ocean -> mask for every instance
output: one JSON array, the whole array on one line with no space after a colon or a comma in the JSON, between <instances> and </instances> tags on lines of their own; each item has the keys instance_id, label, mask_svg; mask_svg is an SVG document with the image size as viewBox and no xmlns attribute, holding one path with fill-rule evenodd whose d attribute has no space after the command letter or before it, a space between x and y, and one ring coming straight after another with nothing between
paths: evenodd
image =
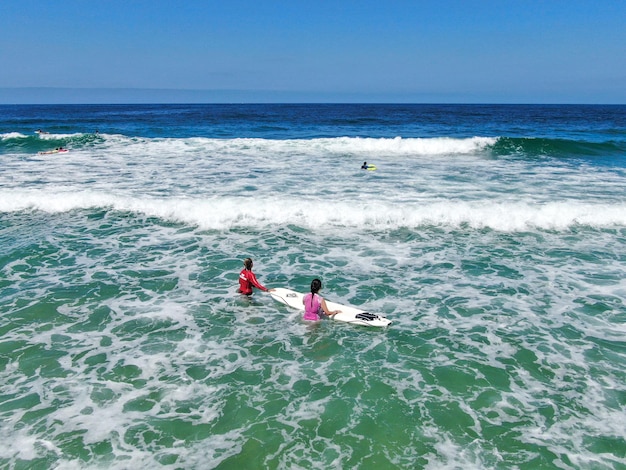
<instances>
[{"instance_id":1,"label":"ocean","mask_svg":"<svg viewBox=\"0 0 626 470\"><path fill-rule=\"evenodd\" d=\"M304 105L0 105L0 469L626 469L626 106L524 105ZM298 313L259 290L250 299L235 293L245 257L254 259L254 271L263 285L307 292L313 277L322 279L324 298L386 316L393 322L387 329L369 328L331 321L307 324ZM360 170L364 161L377 166L375 171ZM39 154L62 146L68 153Z\"/></svg>"}]
</instances>

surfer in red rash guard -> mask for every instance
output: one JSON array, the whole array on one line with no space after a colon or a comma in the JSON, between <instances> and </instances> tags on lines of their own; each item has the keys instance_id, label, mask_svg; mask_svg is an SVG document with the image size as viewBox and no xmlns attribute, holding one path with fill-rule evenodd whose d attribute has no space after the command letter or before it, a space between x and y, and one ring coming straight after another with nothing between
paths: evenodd
<instances>
[{"instance_id":1,"label":"surfer in red rash guard","mask_svg":"<svg viewBox=\"0 0 626 470\"><path fill-rule=\"evenodd\" d=\"M255 274L252 272L253 262L251 258L247 258L243 261L244 265L244 269L240 273L239 278L239 282L240 286L238 292L245 295L252 295L253 291L252 286L263 291L271 291L274 289L269 289L262 285L256 278Z\"/></svg>"}]
</instances>

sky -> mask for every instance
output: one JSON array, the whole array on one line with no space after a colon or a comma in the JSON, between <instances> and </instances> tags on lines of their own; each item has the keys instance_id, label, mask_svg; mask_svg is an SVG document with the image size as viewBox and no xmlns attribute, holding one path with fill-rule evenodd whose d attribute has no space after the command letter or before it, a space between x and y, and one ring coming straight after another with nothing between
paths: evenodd
<instances>
[{"instance_id":1,"label":"sky","mask_svg":"<svg viewBox=\"0 0 626 470\"><path fill-rule=\"evenodd\" d=\"M626 104L626 0L133 0L0 0L0 103L237 102L554 103Z\"/></svg>"}]
</instances>

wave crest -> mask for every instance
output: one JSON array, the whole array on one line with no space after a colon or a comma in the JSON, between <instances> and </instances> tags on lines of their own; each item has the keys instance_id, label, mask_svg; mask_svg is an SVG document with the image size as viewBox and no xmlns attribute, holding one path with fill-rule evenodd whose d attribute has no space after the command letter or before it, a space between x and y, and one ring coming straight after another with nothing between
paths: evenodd
<instances>
[{"instance_id":1,"label":"wave crest","mask_svg":"<svg viewBox=\"0 0 626 470\"><path fill-rule=\"evenodd\" d=\"M598 228L626 226L626 203L612 203L595 204L570 201L535 204L531 202L451 201L436 201L400 206L388 203L368 204L356 201L328 201L321 205L313 206L309 200L296 201L277 198L257 201L253 207L242 203L242 198L230 197L203 199L181 198L143 198L116 196L93 192L66 192L50 193L35 191L14 192L2 191L0 195L0 212L9 213L34 210L50 213L97 209L124 212L197 226L203 229L223 230L238 227L264 228L273 226L296 225L311 230L326 227L372 230L385 230L399 228L418 228L424 226L437 226L454 228L465 227L476 229L487 228L500 231L523 231L535 229L564 230L580 225Z\"/></svg>"}]
</instances>

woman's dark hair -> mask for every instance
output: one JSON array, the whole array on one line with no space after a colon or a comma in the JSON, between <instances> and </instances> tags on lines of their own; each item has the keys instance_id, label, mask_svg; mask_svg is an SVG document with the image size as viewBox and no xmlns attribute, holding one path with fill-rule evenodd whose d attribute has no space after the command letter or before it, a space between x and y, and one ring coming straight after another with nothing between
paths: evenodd
<instances>
[{"instance_id":1,"label":"woman's dark hair","mask_svg":"<svg viewBox=\"0 0 626 470\"><path fill-rule=\"evenodd\" d=\"M247 270L251 270L253 266L253 262L251 258L245 258L243 262L244 266Z\"/></svg>"},{"instance_id":2,"label":"woman's dark hair","mask_svg":"<svg viewBox=\"0 0 626 470\"><path fill-rule=\"evenodd\" d=\"M313 299L315 294L317 294L322 287L322 284L320 280L316 278L311 283L311 307L313 304Z\"/></svg>"}]
</instances>

